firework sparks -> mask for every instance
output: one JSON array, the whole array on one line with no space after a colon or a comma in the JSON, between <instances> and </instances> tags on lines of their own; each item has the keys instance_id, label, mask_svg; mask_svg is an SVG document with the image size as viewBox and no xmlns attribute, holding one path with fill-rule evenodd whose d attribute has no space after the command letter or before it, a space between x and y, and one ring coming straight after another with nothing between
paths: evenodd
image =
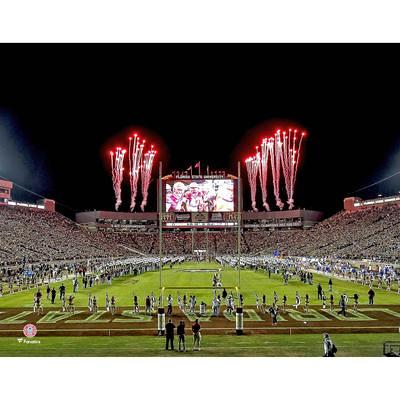
<instances>
[{"instance_id":1,"label":"firework sparks","mask_svg":"<svg viewBox=\"0 0 400 400\"><path fill-rule=\"evenodd\" d=\"M259 161L260 163L259 154L257 150L257 153L255 157L250 157L245 160L245 162L248 174L248 180L249 178L251 197L252 207L254 211L258 211L256 207L256 196L257 182L257 178L259 167Z\"/></svg>"},{"instance_id":2,"label":"firework sparks","mask_svg":"<svg viewBox=\"0 0 400 400\"><path fill-rule=\"evenodd\" d=\"M290 209L294 209L294 194L302 142L305 133L303 131L298 141L298 131L290 129L287 131L276 130L273 137L263 139L259 151L257 147L257 155L246 160L246 165L248 173L253 210L256 206L255 201L256 189L254 186L254 179L253 162L257 163L262 196L263 206L268 212L270 209L267 199L267 191L268 171L270 166L272 175L272 184L276 205L281 211L284 207L284 203L281 199L280 187L281 181L281 170L287 194L287 203Z\"/></svg>"},{"instance_id":3,"label":"firework sparks","mask_svg":"<svg viewBox=\"0 0 400 400\"><path fill-rule=\"evenodd\" d=\"M261 153L257 151L257 156L260 160L258 165L259 169L259 177L262 195L263 206L267 211L271 211L269 205L267 201L267 182L269 163L269 156L271 148L268 139L264 138L262 142L261 147Z\"/></svg>"},{"instance_id":4,"label":"firework sparks","mask_svg":"<svg viewBox=\"0 0 400 400\"><path fill-rule=\"evenodd\" d=\"M140 144L140 139L135 132L134 136L129 138L129 171L131 194L131 199L130 210L133 212L136 205L137 188L140 173L140 169L144 145L144 141Z\"/></svg>"},{"instance_id":5,"label":"firework sparks","mask_svg":"<svg viewBox=\"0 0 400 400\"><path fill-rule=\"evenodd\" d=\"M124 169L123 167L124 157L127 150L117 147L115 153L112 151L110 152L111 162L112 177L113 187L115 195L115 209L117 212L122 202L121 197L121 187L123 179L123 173Z\"/></svg>"},{"instance_id":6,"label":"firework sparks","mask_svg":"<svg viewBox=\"0 0 400 400\"><path fill-rule=\"evenodd\" d=\"M141 208L143 212L147 204L148 190L150 182L153 164L156 152L152 145L150 150L144 154L144 158L141 169L141 182L142 194L143 200L142 198Z\"/></svg>"}]
</instances>

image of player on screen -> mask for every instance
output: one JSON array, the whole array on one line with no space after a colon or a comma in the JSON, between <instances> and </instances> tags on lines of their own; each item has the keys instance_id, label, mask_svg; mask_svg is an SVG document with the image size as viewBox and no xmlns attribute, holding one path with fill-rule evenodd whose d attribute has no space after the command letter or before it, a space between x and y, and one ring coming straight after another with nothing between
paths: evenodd
<instances>
[{"instance_id":1,"label":"image of player on screen","mask_svg":"<svg viewBox=\"0 0 400 400\"><path fill-rule=\"evenodd\" d=\"M233 185L231 181L223 181L219 187L217 193L215 203L215 207L213 211L234 211L233 192Z\"/></svg>"},{"instance_id":2,"label":"image of player on screen","mask_svg":"<svg viewBox=\"0 0 400 400\"><path fill-rule=\"evenodd\" d=\"M185 198L186 210L189 212L197 212L201 210L205 211L204 209L204 205L203 196L201 191L199 191L199 187L198 183L194 182L191 182L188 187L188 188L185 193Z\"/></svg>"},{"instance_id":3,"label":"image of player on screen","mask_svg":"<svg viewBox=\"0 0 400 400\"><path fill-rule=\"evenodd\" d=\"M167 196L166 201L167 199L166 210L168 212L175 212L186 211L186 207L185 202L186 200L184 196L185 189L185 185L181 182L174 182L172 190L172 194L168 195L167 191Z\"/></svg>"}]
</instances>

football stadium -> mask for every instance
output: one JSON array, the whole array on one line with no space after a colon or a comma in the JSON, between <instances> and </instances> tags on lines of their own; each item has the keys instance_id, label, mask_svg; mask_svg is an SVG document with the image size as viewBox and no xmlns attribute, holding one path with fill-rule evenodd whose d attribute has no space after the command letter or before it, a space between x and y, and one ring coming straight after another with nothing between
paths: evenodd
<instances>
[{"instance_id":1,"label":"football stadium","mask_svg":"<svg viewBox=\"0 0 400 400\"><path fill-rule=\"evenodd\" d=\"M0 97L0 356L165 357L369 357L400 356L400 213L398 109L385 90L397 85L396 53L388 47L348 46L111 45L3 47L2 71L5 78ZM35 60L28 71L15 75L26 60ZM372 79L367 83L357 73L366 70ZM324 80L316 70L327 72ZM372 65L371 59L385 60Z\"/></svg>"},{"instance_id":2,"label":"football stadium","mask_svg":"<svg viewBox=\"0 0 400 400\"><path fill-rule=\"evenodd\" d=\"M344 198L342 211L324 219L322 212L297 208L294 203L294 187L301 148L296 141L296 131L277 131L271 138L263 140L255 155L238 164L236 176L222 170L201 172L201 162L187 170L162 175L162 162L153 148L147 151L136 133L129 137L129 149L111 151L110 173L114 190L115 211L79 211L72 220L57 211L55 200L41 199L36 203L21 202L13 197L13 181L0 180L1 279L0 294L0 355L34 356L297 356L321 356L322 345L341 350L336 356L366 356L399 355L400 300L400 266L397 261L400 220L400 195L364 200L357 197ZM130 210L135 212L119 212L125 167L129 170ZM156 174L157 160L159 176L154 177L153 184L157 186L157 211L146 211L147 193L152 176ZM251 198L251 211L243 210L243 193L245 185ZM262 196L262 204L257 204L257 189ZM21 346L25 344L40 342L40 346ZM171 326L176 339L171 339Z\"/></svg>"}]
</instances>

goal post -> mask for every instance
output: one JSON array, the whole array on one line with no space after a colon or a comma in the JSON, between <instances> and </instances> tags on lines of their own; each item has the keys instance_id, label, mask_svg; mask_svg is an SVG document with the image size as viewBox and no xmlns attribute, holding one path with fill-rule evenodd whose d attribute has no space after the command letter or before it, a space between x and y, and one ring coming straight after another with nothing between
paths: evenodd
<instances>
[{"instance_id":1,"label":"goal post","mask_svg":"<svg viewBox=\"0 0 400 400\"><path fill-rule=\"evenodd\" d=\"M160 160L159 165L159 176L158 197L159 229L159 287L161 291L161 303L164 304L164 293L165 289L185 289L189 290L204 289L220 289L215 287L202 286L182 287L164 286L163 277L163 260L164 256L163 251L163 224L164 220L163 203L162 171L162 163ZM242 214L241 187L242 184L241 179L241 164L238 160L237 167L237 211L236 215L237 221L237 246L236 250L237 258L236 286L225 286L225 289L235 289L239 298L241 282L241 246ZM194 253L194 231L192 226L191 232L192 234L191 240L192 253ZM207 257L209 260L209 246L208 233L209 229L206 230L207 253Z\"/></svg>"}]
</instances>

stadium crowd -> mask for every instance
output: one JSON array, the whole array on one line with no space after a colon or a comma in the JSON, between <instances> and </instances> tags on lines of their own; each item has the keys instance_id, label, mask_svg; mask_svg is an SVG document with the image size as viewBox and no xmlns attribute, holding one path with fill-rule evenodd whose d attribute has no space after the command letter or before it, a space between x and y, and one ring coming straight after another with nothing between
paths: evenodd
<instances>
[{"instance_id":1,"label":"stadium crowd","mask_svg":"<svg viewBox=\"0 0 400 400\"><path fill-rule=\"evenodd\" d=\"M37 263L45 265L70 261L105 259L112 257L126 257L136 252L146 255L157 255L159 250L159 233L143 232L91 232L60 214L27 208L2 206L0 210L0 267L21 266ZM400 238L400 207L396 205L387 205L383 207L371 207L352 212L342 211L307 230L284 230L260 231L249 230L242 232L241 249L243 254L271 254L275 252L287 256L299 256L335 259L368 259L378 262L399 262ZM169 256L190 255L195 250L208 250L208 255L215 256L235 253L237 246L237 235L235 231L221 231L199 232L175 231L165 232L163 236L163 252Z\"/></svg>"}]
</instances>

